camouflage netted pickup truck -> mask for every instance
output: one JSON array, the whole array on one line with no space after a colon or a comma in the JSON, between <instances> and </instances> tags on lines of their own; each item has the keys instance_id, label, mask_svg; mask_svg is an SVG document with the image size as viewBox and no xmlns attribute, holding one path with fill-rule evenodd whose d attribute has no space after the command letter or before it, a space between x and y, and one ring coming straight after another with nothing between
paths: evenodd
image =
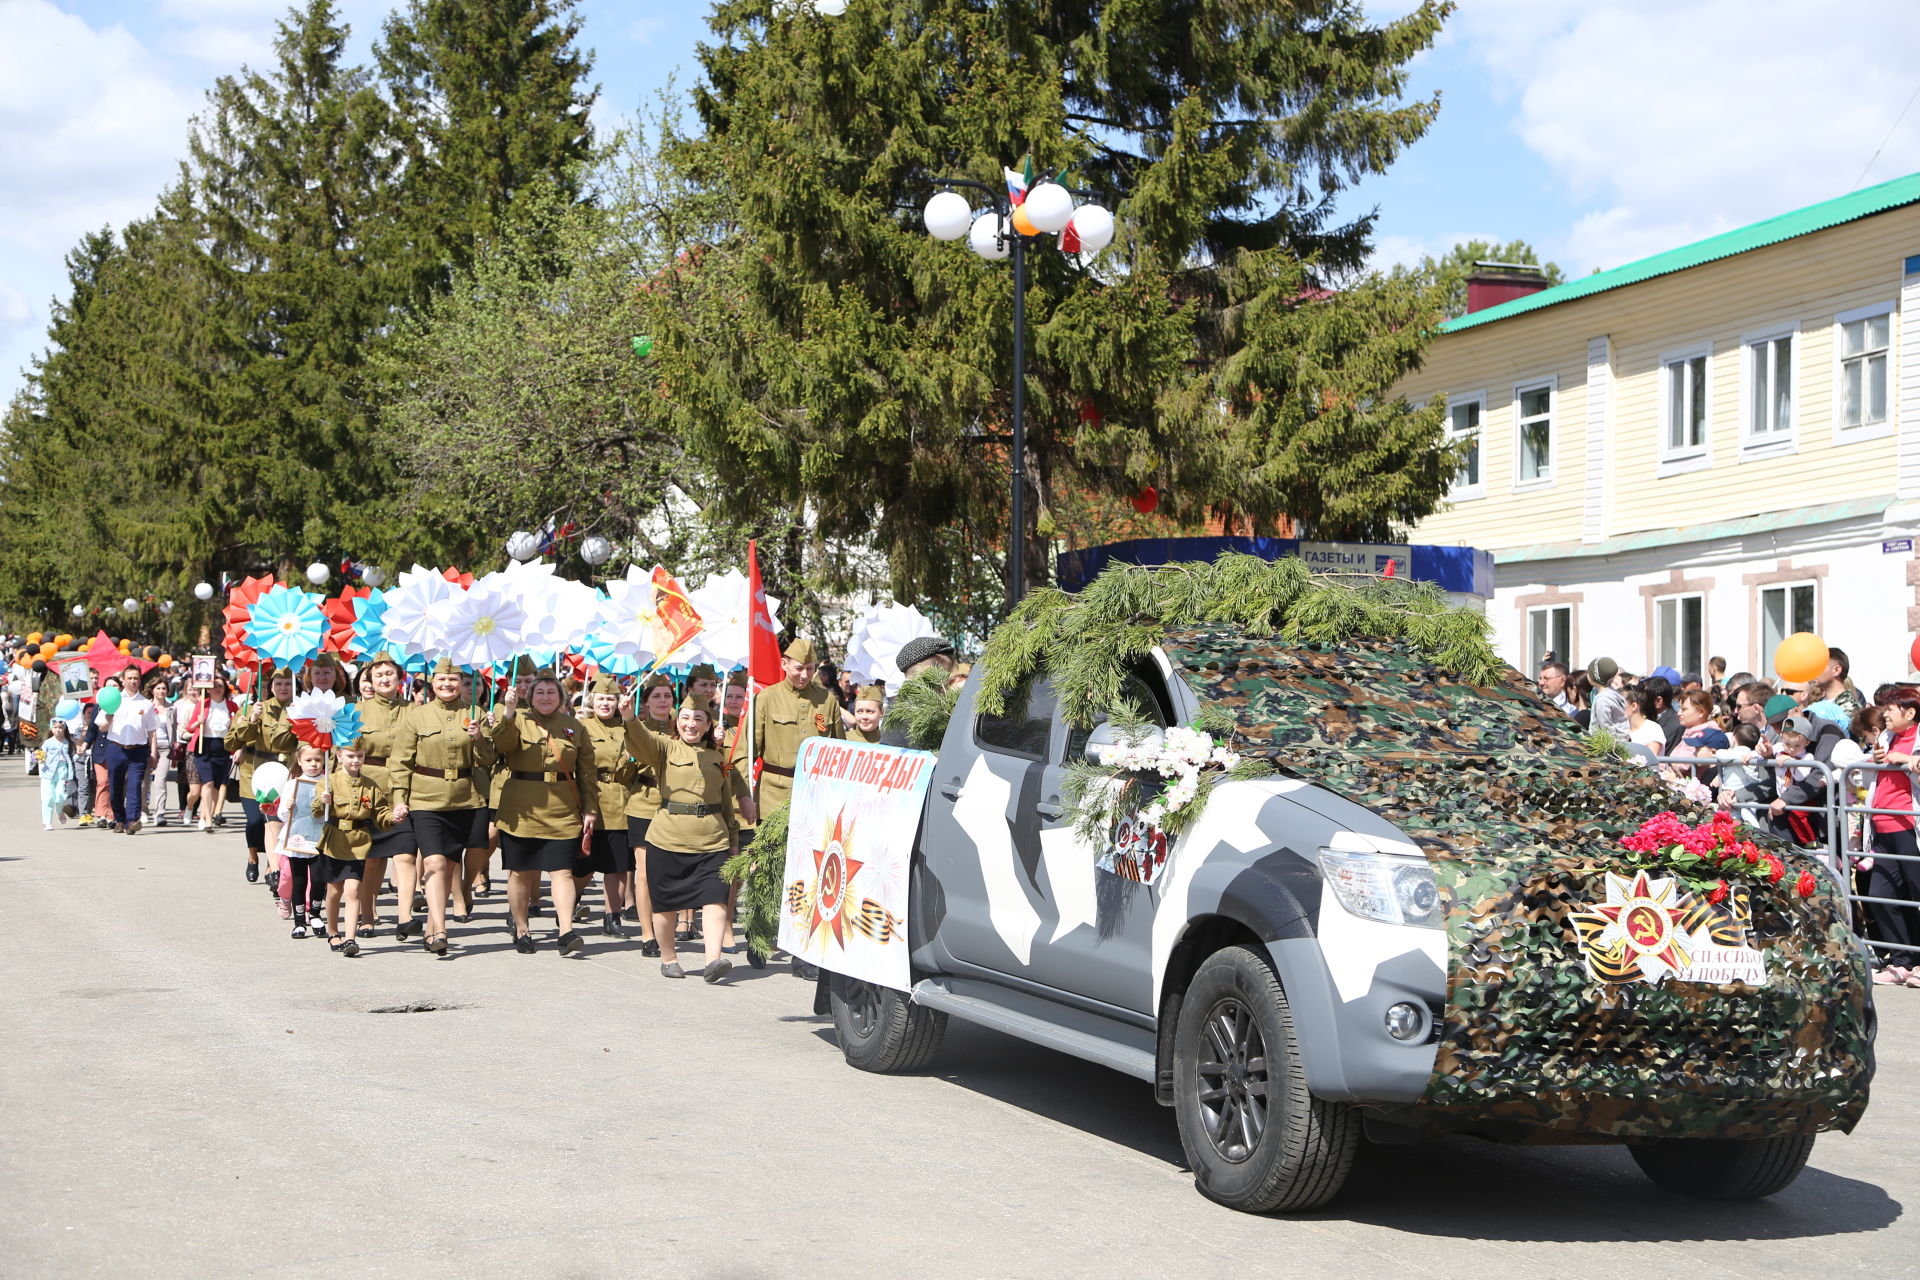
<instances>
[{"instance_id":1,"label":"camouflage netted pickup truck","mask_svg":"<svg viewBox=\"0 0 1920 1280\"><path fill-rule=\"evenodd\" d=\"M950 1016L979 1023L1141 1078L1171 1108L1201 1192L1247 1211L1314 1208L1338 1192L1360 1137L1391 1143L1451 1132L1529 1143L1624 1143L1647 1175L1673 1191L1724 1200L1768 1196L1798 1176L1820 1131L1853 1129L1868 1101L1874 1027L1867 966L1835 886L1815 860L1777 845L1783 876L1751 876L1711 899L1625 861L1620 840L1657 813L1686 807L1643 766L1592 755L1572 724L1511 672L1487 684L1460 683L1403 640L1311 645L1206 627L1174 629L1126 674L1126 694L1157 726L1183 726L1223 708L1233 716L1232 749L1271 762L1268 777L1224 780L1171 847L1157 847L1145 823L1115 834L1123 859L1077 835L1062 788L1072 763L1112 738L1105 714L1064 716L1043 670L996 714L981 714L977 667L946 729L914 859L910 927L914 985L909 994L830 975L827 998L847 1060L870 1071L926 1067Z\"/></svg>"}]
</instances>

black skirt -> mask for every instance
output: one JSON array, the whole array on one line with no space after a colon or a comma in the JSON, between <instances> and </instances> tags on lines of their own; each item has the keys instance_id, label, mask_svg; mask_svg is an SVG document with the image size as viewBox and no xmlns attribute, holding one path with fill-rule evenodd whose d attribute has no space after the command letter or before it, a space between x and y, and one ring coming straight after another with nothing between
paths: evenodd
<instances>
[{"instance_id":1,"label":"black skirt","mask_svg":"<svg viewBox=\"0 0 1920 1280\"><path fill-rule=\"evenodd\" d=\"M374 833L367 857L385 859L418 853L418 845L411 814L383 832Z\"/></svg>"},{"instance_id":2,"label":"black skirt","mask_svg":"<svg viewBox=\"0 0 1920 1280\"><path fill-rule=\"evenodd\" d=\"M410 810L409 816L413 824L420 852L425 856L441 856L460 862L467 847L485 847L484 816L486 811L482 809ZM469 846L477 816L481 822L482 837L478 846Z\"/></svg>"},{"instance_id":3,"label":"black skirt","mask_svg":"<svg viewBox=\"0 0 1920 1280\"><path fill-rule=\"evenodd\" d=\"M729 856L729 848L703 852L685 852L663 849L649 842L646 846L646 865L648 888L653 911L663 913L714 905L724 905L728 898L728 889L719 871Z\"/></svg>"},{"instance_id":4,"label":"black skirt","mask_svg":"<svg viewBox=\"0 0 1920 1280\"><path fill-rule=\"evenodd\" d=\"M521 837L502 830L500 837L502 864L506 872L531 871L550 872L573 869L580 845L578 837L568 838L542 839Z\"/></svg>"},{"instance_id":5,"label":"black skirt","mask_svg":"<svg viewBox=\"0 0 1920 1280\"><path fill-rule=\"evenodd\" d=\"M494 810L490 808L480 808L472 811L474 816L466 847L470 849L485 849L489 847L491 838L490 829L494 820Z\"/></svg>"},{"instance_id":6,"label":"black skirt","mask_svg":"<svg viewBox=\"0 0 1920 1280\"><path fill-rule=\"evenodd\" d=\"M602 874L619 874L636 870L636 861L628 832L623 830L609 830L596 826L591 839L591 869Z\"/></svg>"},{"instance_id":7,"label":"black skirt","mask_svg":"<svg viewBox=\"0 0 1920 1280\"><path fill-rule=\"evenodd\" d=\"M329 884L339 884L349 880L359 880L363 878L365 866L364 861L351 859L338 859L328 855L322 855L320 860L325 882Z\"/></svg>"},{"instance_id":8,"label":"black skirt","mask_svg":"<svg viewBox=\"0 0 1920 1280\"><path fill-rule=\"evenodd\" d=\"M629 816L627 820L627 829L630 850L638 851L645 848L647 834L652 820L648 818L637 818Z\"/></svg>"}]
</instances>

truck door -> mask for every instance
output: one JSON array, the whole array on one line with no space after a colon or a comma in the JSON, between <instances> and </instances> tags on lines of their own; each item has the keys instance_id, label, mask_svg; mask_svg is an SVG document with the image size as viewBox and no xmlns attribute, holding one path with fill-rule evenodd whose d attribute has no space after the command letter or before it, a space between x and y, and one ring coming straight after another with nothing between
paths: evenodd
<instances>
[{"instance_id":1,"label":"truck door","mask_svg":"<svg viewBox=\"0 0 1920 1280\"><path fill-rule=\"evenodd\" d=\"M1152 1014L1152 931L1157 888L1098 869L1101 851L1076 835L1064 809L1062 790L1068 766L1082 758L1093 729L1108 718L1104 712L1085 728L1068 725L1059 713L1035 811L1040 820L1042 912L1046 919L1034 964L1036 981L1132 1011ZM1162 729L1172 724L1172 710L1160 672L1149 664L1129 677L1122 694Z\"/></svg>"},{"instance_id":2,"label":"truck door","mask_svg":"<svg viewBox=\"0 0 1920 1280\"><path fill-rule=\"evenodd\" d=\"M1033 681L1024 705L1010 706L1003 716L978 716L974 703L979 681L977 672L957 706L939 757L923 835L926 882L918 892L929 915L923 928L956 964L1032 980L1044 937L1041 931L1040 820L1036 815L1044 770L1053 755L1054 695L1046 680Z\"/></svg>"}]
</instances>

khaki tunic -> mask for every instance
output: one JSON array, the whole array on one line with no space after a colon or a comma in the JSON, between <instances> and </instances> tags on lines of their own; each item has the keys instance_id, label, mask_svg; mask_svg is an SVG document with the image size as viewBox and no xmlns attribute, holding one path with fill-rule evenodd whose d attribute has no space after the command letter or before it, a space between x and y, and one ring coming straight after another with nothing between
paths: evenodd
<instances>
[{"instance_id":1,"label":"khaki tunic","mask_svg":"<svg viewBox=\"0 0 1920 1280\"><path fill-rule=\"evenodd\" d=\"M362 775L356 779L342 769L336 769L329 775L329 792L324 795L316 794L312 807L313 816L328 816L321 851L334 859L360 861L367 857L375 834L394 824L390 794L385 784L368 774L364 765ZM330 800L331 813L326 812Z\"/></svg>"},{"instance_id":2,"label":"khaki tunic","mask_svg":"<svg viewBox=\"0 0 1920 1280\"><path fill-rule=\"evenodd\" d=\"M582 722L592 747L598 793L599 826L604 830L626 832L629 807L629 784L637 772L627 755L624 723L618 719L604 721L598 717L590 717Z\"/></svg>"},{"instance_id":3,"label":"khaki tunic","mask_svg":"<svg viewBox=\"0 0 1920 1280\"><path fill-rule=\"evenodd\" d=\"M496 819L500 831L524 839L579 839L583 833L582 814L600 812L595 752L587 728L563 709L545 717L523 706L503 715L490 732L504 778Z\"/></svg>"},{"instance_id":4,"label":"khaki tunic","mask_svg":"<svg viewBox=\"0 0 1920 1280\"><path fill-rule=\"evenodd\" d=\"M759 781L758 810L763 816L790 801L793 781L792 774L803 741L818 736L841 739L844 735L838 704L826 690L815 683L796 691L785 679L759 694L754 705L754 746L764 765Z\"/></svg>"},{"instance_id":5,"label":"khaki tunic","mask_svg":"<svg viewBox=\"0 0 1920 1280\"><path fill-rule=\"evenodd\" d=\"M729 771L722 750L692 746L675 737L670 739L649 731L640 721L629 721L626 726L627 747L642 769L650 770L661 782L662 807L648 828L647 843L676 852L703 853L731 846L737 831L736 804L740 793L738 776ZM672 813L669 806L676 804L707 806L717 811L704 815Z\"/></svg>"},{"instance_id":6,"label":"khaki tunic","mask_svg":"<svg viewBox=\"0 0 1920 1280\"><path fill-rule=\"evenodd\" d=\"M747 755L744 726L737 722L728 727L725 738L725 748L730 772L734 775L736 822L743 833L753 830L757 824L747 822L744 814L740 809L741 800L752 796L752 759Z\"/></svg>"},{"instance_id":7,"label":"khaki tunic","mask_svg":"<svg viewBox=\"0 0 1920 1280\"><path fill-rule=\"evenodd\" d=\"M394 804L429 811L461 810L486 807L487 796L484 768L495 759L495 749L486 736L471 740L464 727L473 712L465 703L434 702L406 707L399 715L388 765L389 783ZM437 777L422 771L429 769L444 775Z\"/></svg>"},{"instance_id":8,"label":"khaki tunic","mask_svg":"<svg viewBox=\"0 0 1920 1280\"><path fill-rule=\"evenodd\" d=\"M366 741L368 757L363 767L363 776L373 777L389 790L391 782L390 759L395 750L400 718L413 704L404 700L382 698L376 695L356 702L362 721L362 736Z\"/></svg>"},{"instance_id":9,"label":"khaki tunic","mask_svg":"<svg viewBox=\"0 0 1920 1280\"><path fill-rule=\"evenodd\" d=\"M628 798L625 812L629 819L651 821L657 814L662 801L658 779L654 771L633 759L628 748L623 745L623 752L628 752L629 769ZM637 719L627 722L629 732L634 725L663 739L670 739L676 736L672 724L648 719Z\"/></svg>"},{"instance_id":10,"label":"khaki tunic","mask_svg":"<svg viewBox=\"0 0 1920 1280\"><path fill-rule=\"evenodd\" d=\"M237 783L242 798L252 799L252 780L256 767L275 759L291 768L291 756L298 744L286 713L288 704L270 697L254 707L230 726L225 741L234 757Z\"/></svg>"},{"instance_id":11,"label":"khaki tunic","mask_svg":"<svg viewBox=\"0 0 1920 1280\"><path fill-rule=\"evenodd\" d=\"M857 743L876 744L881 743L881 733L879 728L869 731L864 731L855 726L850 726L845 729L846 740Z\"/></svg>"}]
</instances>

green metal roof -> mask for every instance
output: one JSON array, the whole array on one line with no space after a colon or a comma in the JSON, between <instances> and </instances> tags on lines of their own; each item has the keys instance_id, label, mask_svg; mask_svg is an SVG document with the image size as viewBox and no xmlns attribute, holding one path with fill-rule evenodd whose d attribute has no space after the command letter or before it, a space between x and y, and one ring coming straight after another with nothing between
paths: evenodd
<instances>
[{"instance_id":1,"label":"green metal roof","mask_svg":"<svg viewBox=\"0 0 1920 1280\"><path fill-rule=\"evenodd\" d=\"M1647 530L1615 536L1596 543L1570 542L1509 547L1492 551L1496 565L1587 557L1603 557L1652 548L1744 536L1847 520L1881 517L1897 501L1894 494L1775 511L1686 527Z\"/></svg>"},{"instance_id":2,"label":"green metal roof","mask_svg":"<svg viewBox=\"0 0 1920 1280\"><path fill-rule=\"evenodd\" d=\"M1854 192L1618 267L1573 280L1509 302L1454 318L1441 326L1442 333L1451 333L1658 277L1846 223L1920 201L1920 172Z\"/></svg>"}]
</instances>

